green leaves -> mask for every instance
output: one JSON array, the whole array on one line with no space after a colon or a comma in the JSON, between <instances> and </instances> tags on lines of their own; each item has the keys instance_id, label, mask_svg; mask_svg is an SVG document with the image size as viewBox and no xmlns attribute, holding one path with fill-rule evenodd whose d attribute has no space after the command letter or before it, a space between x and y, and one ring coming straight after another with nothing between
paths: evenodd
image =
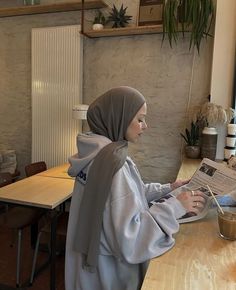
<instances>
[{"instance_id":1,"label":"green leaves","mask_svg":"<svg viewBox=\"0 0 236 290\"><path fill-rule=\"evenodd\" d=\"M120 10L119 11L113 3L113 5L112 12L110 12L110 16L108 18L109 21L114 22L112 28L125 27L132 18L132 16L128 15L126 15L126 11L128 7L124 8L122 3Z\"/></svg>"},{"instance_id":2,"label":"green leaves","mask_svg":"<svg viewBox=\"0 0 236 290\"><path fill-rule=\"evenodd\" d=\"M189 50L194 46L196 46L199 53L202 38L209 36L209 32L212 22L214 14L214 9L213 0L164 0L163 11L163 41L167 35L170 45L172 48L173 40L177 42L179 32L182 32L183 37L185 36L185 32L189 31L190 35L190 39Z\"/></svg>"},{"instance_id":3,"label":"green leaves","mask_svg":"<svg viewBox=\"0 0 236 290\"><path fill-rule=\"evenodd\" d=\"M163 7L164 7L163 12L163 40L165 39L165 35L167 34L169 41L171 48L172 46L173 39L176 43L178 36L178 24L177 15L178 1L174 0L166 0Z\"/></svg>"},{"instance_id":4,"label":"green leaves","mask_svg":"<svg viewBox=\"0 0 236 290\"><path fill-rule=\"evenodd\" d=\"M94 19L93 24L100 24L105 25L106 23L106 19L102 12L99 10L98 10L96 14Z\"/></svg>"},{"instance_id":5,"label":"green leaves","mask_svg":"<svg viewBox=\"0 0 236 290\"><path fill-rule=\"evenodd\" d=\"M189 131L186 127L185 131L185 135L181 133L180 134L184 139L188 146L194 146L199 145L199 128L198 121L195 122L191 122L191 128Z\"/></svg>"}]
</instances>

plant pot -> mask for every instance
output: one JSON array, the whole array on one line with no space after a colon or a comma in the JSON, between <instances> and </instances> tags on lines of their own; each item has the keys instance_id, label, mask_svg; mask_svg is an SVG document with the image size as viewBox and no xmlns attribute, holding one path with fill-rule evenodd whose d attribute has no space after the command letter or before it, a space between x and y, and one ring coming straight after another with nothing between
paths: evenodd
<instances>
[{"instance_id":1,"label":"plant pot","mask_svg":"<svg viewBox=\"0 0 236 290\"><path fill-rule=\"evenodd\" d=\"M217 147L217 136L218 136L216 128L212 127L205 127L202 132L201 147L201 157L204 158L208 158L212 160L215 160Z\"/></svg>"},{"instance_id":2,"label":"plant pot","mask_svg":"<svg viewBox=\"0 0 236 290\"><path fill-rule=\"evenodd\" d=\"M198 159L200 156L200 147L198 146L186 146L185 149L185 153L186 157L193 159Z\"/></svg>"},{"instance_id":3,"label":"plant pot","mask_svg":"<svg viewBox=\"0 0 236 290\"><path fill-rule=\"evenodd\" d=\"M93 24L92 29L95 30L102 30L104 28L103 24L95 23L97 24Z\"/></svg>"}]
</instances>

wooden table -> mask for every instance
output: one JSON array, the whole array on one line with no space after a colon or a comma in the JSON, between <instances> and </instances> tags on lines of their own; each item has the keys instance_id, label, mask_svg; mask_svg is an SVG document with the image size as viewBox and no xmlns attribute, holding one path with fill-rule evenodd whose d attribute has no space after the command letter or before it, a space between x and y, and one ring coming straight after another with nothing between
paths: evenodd
<instances>
[{"instance_id":1,"label":"wooden table","mask_svg":"<svg viewBox=\"0 0 236 290\"><path fill-rule=\"evenodd\" d=\"M69 165L70 164L66 163L65 164L55 167L49 169L45 171L38 173L37 176L43 176L48 177L59 178L72 179L72 177L68 175L67 171L69 167Z\"/></svg>"},{"instance_id":2,"label":"wooden table","mask_svg":"<svg viewBox=\"0 0 236 290\"><path fill-rule=\"evenodd\" d=\"M53 210L59 205L71 197L73 189L74 180L70 178L58 178L57 176L51 177L46 176L34 175L34 176L26 178L17 182L4 187L0 188L0 201L10 203L36 207L48 209ZM50 290L55 290L55 267L56 245L56 228L57 214L53 214L54 218L52 219L51 232L51 256L50 260L51 262L50 285ZM55 171L61 171L55 168Z\"/></svg>"},{"instance_id":3,"label":"wooden table","mask_svg":"<svg viewBox=\"0 0 236 290\"><path fill-rule=\"evenodd\" d=\"M182 163L179 171L177 177L177 179L188 179L192 177L192 176L195 172L199 166L201 162L201 160L199 159L184 159Z\"/></svg>"},{"instance_id":4,"label":"wooden table","mask_svg":"<svg viewBox=\"0 0 236 290\"><path fill-rule=\"evenodd\" d=\"M176 244L171 250L161 256L151 260L141 289L144 290L236 290L236 241L229 241L219 238L217 218L215 209L212 209L204 219L190 223L181 224L179 233L176 234ZM178 177L185 178L189 178L198 166L200 161L190 160L184 160L180 170Z\"/></svg>"},{"instance_id":5,"label":"wooden table","mask_svg":"<svg viewBox=\"0 0 236 290\"><path fill-rule=\"evenodd\" d=\"M74 181L71 179L53 178L42 176L35 175L16 182L4 187L0 188L0 201L17 204L32 206L49 209L53 209L62 203L66 200L71 197Z\"/></svg>"}]
</instances>

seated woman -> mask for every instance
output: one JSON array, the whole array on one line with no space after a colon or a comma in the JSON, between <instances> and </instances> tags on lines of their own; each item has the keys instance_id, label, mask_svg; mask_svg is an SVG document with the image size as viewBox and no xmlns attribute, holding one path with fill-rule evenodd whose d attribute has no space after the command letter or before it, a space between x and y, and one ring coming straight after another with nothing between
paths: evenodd
<instances>
[{"instance_id":1,"label":"seated woman","mask_svg":"<svg viewBox=\"0 0 236 290\"><path fill-rule=\"evenodd\" d=\"M185 182L177 181L171 184L164 184L156 183L144 184L136 166L127 152L129 142L137 142L147 127L145 120L147 109L145 98L141 93L131 87L118 87L110 90L95 100L89 107L87 114L87 119L91 132L84 134L79 134L77 141L78 153L69 158L70 165L69 172L71 176L76 177L70 211L66 247L65 278L66 290L136 290L140 289L149 259L163 254L174 246L175 241L172 235L179 231L178 218L182 216L188 211L198 213L204 202L203 193L197 192L193 195L189 192L182 192L176 197L172 196L159 203L155 202L150 208L149 201L160 199Z\"/></svg>"}]
</instances>

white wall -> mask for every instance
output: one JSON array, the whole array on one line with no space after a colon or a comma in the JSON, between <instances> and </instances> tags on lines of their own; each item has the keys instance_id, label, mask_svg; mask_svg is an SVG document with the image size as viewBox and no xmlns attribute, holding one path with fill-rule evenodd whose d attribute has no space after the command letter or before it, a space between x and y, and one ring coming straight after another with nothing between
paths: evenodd
<instances>
[{"instance_id":1,"label":"white wall","mask_svg":"<svg viewBox=\"0 0 236 290\"><path fill-rule=\"evenodd\" d=\"M232 98L234 75L235 60L236 38L236 0L217 0L217 8L213 54L212 70L211 85L211 101L218 104L223 106L225 108L230 107L232 102ZM218 140L217 157L219 159L223 159L223 150L225 143L226 128L223 126L218 129L219 136Z\"/></svg>"},{"instance_id":2,"label":"white wall","mask_svg":"<svg viewBox=\"0 0 236 290\"><path fill-rule=\"evenodd\" d=\"M235 59L236 37L236 0L217 0L217 6L216 21L214 43L212 71L211 88L212 102L218 103L224 107L231 106L231 102L233 86L233 82Z\"/></svg>"}]
</instances>

